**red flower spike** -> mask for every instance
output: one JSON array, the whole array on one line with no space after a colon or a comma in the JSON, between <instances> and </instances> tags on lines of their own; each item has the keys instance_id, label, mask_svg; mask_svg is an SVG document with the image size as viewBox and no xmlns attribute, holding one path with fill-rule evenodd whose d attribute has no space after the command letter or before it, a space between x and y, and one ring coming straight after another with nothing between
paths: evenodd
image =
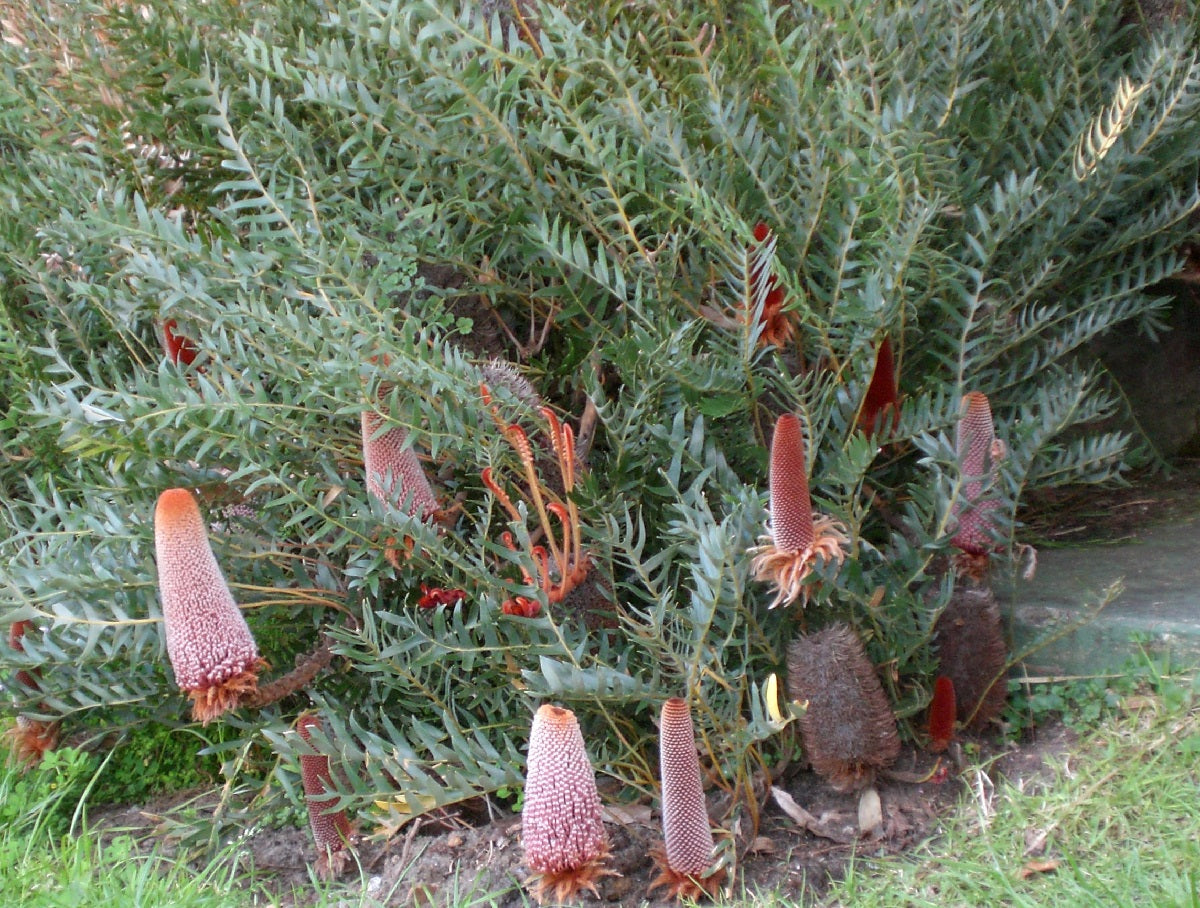
<instances>
[{"instance_id":1,"label":"red flower spike","mask_svg":"<svg viewBox=\"0 0 1200 908\"><path fill-rule=\"evenodd\" d=\"M782 312L786 299L785 290L780 286L778 277L770 272L770 262L774 254L773 233L765 223L759 221L753 229L753 237L760 248L752 250L752 259L750 269L750 300L756 301L761 293L764 297L760 321L762 328L759 343L782 347L791 341L795 333L795 325L791 314Z\"/></svg>"},{"instance_id":2,"label":"red flower spike","mask_svg":"<svg viewBox=\"0 0 1200 908\"><path fill-rule=\"evenodd\" d=\"M437 587L431 587L422 583L420 589L422 594L417 601L418 607L422 609L431 609L441 606L453 606L464 599L466 595L463 589L449 589Z\"/></svg>"},{"instance_id":3,"label":"red flower spike","mask_svg":"<svg viewBox=\"0 0 1200 908\"><path fill-rule=\"evenodd\" d=\"M334 810L338 800L337 796L326 797L335 792L328 756L314 751L299 755L303 789L305 793L312 835L319 854L315 867L318 878L325 880L335 877L343 871L353 850L350 846L352 830L344 810ZM320 721L313 713L300 715L296 722L296 729L305 743L312 750L312 730L321 731Z\"/></svg>"},{"instance_id":4,"label":"red flower spike","mask_svg":"<svg viewBox=\"0 0 1200 908\"><path fill-rule=\"evenodd\" d=\"M817 560L843 562L845 558L844 546L849 542L844 526L831 518L813 512L807 479L802 431L798 417L790 412L778 417L771 447L770 476L770 517L767 535L759 540L764 543L750 551L755 555L752 568L755 580L774 582L777 594L770 608L797 601L807 602L808 590L804 583L812 571Z\"/></svg>"},{"instance_id":5,"label":"red flower spike","mask_svg":"<svg viewBox=\"0 0 1200 908\"><path fill-rule=\"evenodd\" d=\"M372 411L363 411L361 418L361 429L367 490L375 499L399 508L407 502L407 513L423 520L428 519L438 508L437 500L429 480L418 456L411 446L404 446L408 435L403 428L395 427L383 430L384 422L382 417Z\"/></svg>"},{"instance_id":6,"label":"red flower spike","mask_svg":"<svg viewBox=\"0 0 1200 908\"><path fill-rule=\"evenodd\" d=\"M10 627L8 641L10 648L19 653L25 653L22 639L28 629L32 624L31 620L25 619L13 623ZM16 678L17 682L29 690L40 692L41 688L33 674L22 669L17 671Z\"/></svg>"},{"instance_id":7,"label":"red flower spike","mask_svg":"<svg viewBox=\"0 0 1200 908\"><path fill-rule=\"evenodd\" d=\"M540 707L532 720L522 818L522 839L526 865L535 874L530 892L540 905L548 898L556 902L568 901L584 888L598 895L597 880L610 872L601 866L609 851L608 838L601 819L601 805L596 787L594 771L588 759L580 727L573 711L548 704Z\"/></svg>"},{"instance_id":8,"label":"red flower spike","mask_svg":"<svg viewBox=\"0 0 1200 908\"><path fill-rule=\"evenodd\" d=\"M194 497L187 489L169 489L159 496L155 516L156 561L167 648L178 686L193 700L193 719L206 724L258 692L258 672L265 667L251 632L226 583L208 541L204 520Z\"/></svg>"},{"instance_id":9,"label":"red flower spike","mask_svg":"<svg viewBox=\"0 0 1200 908\"><path fill-rule=\"evenodd\" d=\"M885 336L877 348L875 367L859 415L858 422L860 429L869 435L877 431L895 431L900 419L900 414L894 358L889 335Z\"/></svg>"},{"instance_id":10,"label":"red flower spike","mask_svg":"<svg viewBox=\"0 0 1200 908\"><path fill-rule=\"evenodd\" d=\"M167 319L162 322L162 341L168 360L173 364L180 364L191 365L199 354L199 349L192 340L185 336L176 333L177 321L173 319Z\"/></svg>"},{"instance_id":11,"label":"red flower spike","mask_svg":"<svg viewBox=\"0 0 1200 908\"><path fill-rule=\"evenodd\" d=\"M713 863L714 841L705 802L692 718L688 702L681 698L672 698L663 703L660 716L660 773L662 792L663 851L659 855L660 873L650 889L667 888L669 897L697 899L702 895L714 896L723 880L723 872L706 875Z\"/></svg>"},{"instance_id":12,"label":"red flower spike","mask_svg":"<svg viewBox=\"0 0 1200 908\"><path fill-rule=\"evenodd\" d=\"M13 725L5 732L6 746L14 761L21 766L29 767L39 763L47 751L54 749L58 743L61 722L48 722L18 714ZM8 640L10 647L17 652L25 652L22 639L33 623L28 620L19 620L10 626ZM16 675L16 682L31 692L39 693L42 689L35 677L37 669L32 673L19 669Z\"/></svg>"},{"instance_id":13,"label":"red flower spike","mask_svg":"<svg viewBox=\"0 0 1200 908\"><path fill-rule=\"evenodd\" d=\"M945 675L936 678L929 711L928 728L930 740L930 750L935 753L944 752L953 739L956 713L955 691L953 681Z\"/></svg>"},{"instance_id":14,"label":"red flower spike","mask_svg":"<svg viewBox=\"0 0 1200 908\"><path fill-rule=\"evenodd\" d=\"M993 420L988 399L982 392L972 391L965 395L962 403L963 413L956 431L956 447L963 478L961 501L955 502L953 513L957 520L957 529L951 543L964 552L966 557L959 561L960 573L978 580L986 572L989 554L996 549L994 512L1000 507L1000 500L990 495L986 486L995 482L999 462L1007 455L1004 443L995 438Z\"/></svg>"},{"instance_id":15,"label":"red flower spike","mask_svg":"<svg viewBox=\"0 0 1200 908\"><path fill-rule=\"evenodd\" d=\"M542 408L541 413L547 419L550 442L561 476L565 502L544 487L538 475L533 450L525 431L515 424L506 423L493 403L488 385L481 383L481 396L502 433L515 450L521 463L532 512L537 516L546 546L534 546L529 553L539 571L536 580L522 569L525 584L542 588L550 603L560 603L585 580L590 569L590 560L582 548L578 509L572 498L576 467L574 434L570 426L563 424L549 408ZM523 517L511 498L498 483L490 466L481 472L482 482L496 497L512 521L521 521ZM505 602L501 609L507 614L528 614L530 600L522 597ZM501 538L510 550L518 551L511 535L506 532ZM559 520L560 534L556 537L550 517L551 513ZM531 610L535 616L540 608Z\"/></svg>"}]
</instances>

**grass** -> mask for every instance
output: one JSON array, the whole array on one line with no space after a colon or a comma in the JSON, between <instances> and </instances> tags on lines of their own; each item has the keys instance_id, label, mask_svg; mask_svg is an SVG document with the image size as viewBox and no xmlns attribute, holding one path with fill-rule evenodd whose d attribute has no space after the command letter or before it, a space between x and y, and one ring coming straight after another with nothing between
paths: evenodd
<instances>
[{"instance_id":1,"label":"grass","mask_svg":"<svg viewBox=\"0 0 1200 908\"><path fill-rule=\"evenodd\" d=\"M1017 787L1004 782L993 783L985 767L976 767L967 773L973 794L939 837L899 860L859 861L822 904L829 906L853 905L859 908L924 905L1089 906L1133 906L1200 908L1200 679L1190 685L1163 679L1155 692L1127 697L1121 712L1105 721L1039 783Z\"/></svg>"},{"instance_id":2,"label":"grass","mask_svg":"<svg viewBox=\"0 0 1200 908\"><path fill-rule=\"evenodd\" d=\"M971 794L937 837L906 856L887 859L859 859L820 903L821 908L999 904L1007 906L1134 906L1200 908L1200 678L1190 682L1158 677L1148 689L1125 697L1121 708L1098 723L1073 752L1049 768L1042 779L1015 784L993 779L986 763L965 771ZM86 826L81 805L99 769L68 750L31 773L0 772L0 904L11 906L60 906L84 904L202 908L279 904L265 878L256 878L231 846L198 874L155 853L143 854L129 837L103 841L77 831ZM315 905L376 905L390 894L366 891L364 880L357 884L316 885L309 894ZM455 905L489 905L497 895L471 891L448 900ZM758 896L733 903L740 906L789 904L786 899Z\"/></svg>"}]
</instances>

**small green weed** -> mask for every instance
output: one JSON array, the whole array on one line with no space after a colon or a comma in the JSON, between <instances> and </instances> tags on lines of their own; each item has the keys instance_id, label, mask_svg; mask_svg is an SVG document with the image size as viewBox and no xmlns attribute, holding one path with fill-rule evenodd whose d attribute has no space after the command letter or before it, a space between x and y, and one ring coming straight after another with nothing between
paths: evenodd
<instances>
[{"instance_id":1,"label":"small green weed","mask_svg":"<svg viewBox=\"0 0 1200 908\"><path fill-rule=\"evenodd\" d=\"M65 747L47 753L38 765L25 769L12 765L6 759L4 768L0 772L0 827L31 836L57 837L68 830L79 801L96 769L96 758L76 749Z\"/></svg>"}]
</instances>

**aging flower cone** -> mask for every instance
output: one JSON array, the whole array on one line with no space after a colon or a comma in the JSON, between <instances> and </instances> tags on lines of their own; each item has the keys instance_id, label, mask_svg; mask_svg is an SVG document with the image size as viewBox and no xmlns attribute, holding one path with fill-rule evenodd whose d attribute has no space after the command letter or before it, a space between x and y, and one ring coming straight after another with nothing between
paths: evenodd
<instances>
[{"instance_id":1,"label":"aging flower cone","mask_svg":"<svg viewBox=\"0 0 1200 908\"><path fill-rule=\"evenodd\" d=\"M933 626L933 640L940 663L940 674L949 678L955 693L954 709L958 720L971 731L980 731L1000 715L1007 701L1006 677L1009 666L1008 653L999 606L990 588L959 584L954 590L949 602Z\"/></svg>"},{"instance_id":2,"label":"aging flower cone","mask_svg":"<svg viewBox=\"0 0 1200 908\"><path fill-rule=\"evenodd\" d=\"M789 695L796 699L808 701L808 707L799 721L805 751L815 771L840 792L857 791L872 785L878 772L891 766L897 758L901 746L894 717L885 692L858 636L848 624L836 623L816 633L799 637L788 646L787 654Z\"/></svg>"},{"instance_id":3,"label":"aging flower cone","mask_svg":"<svg viewBox=\"0 0 1200 908\"><path fill-rule=\"evenodd\" d=\"M714 840L706 808L691 712L687 700L672 697L663 704L660 717L660 775L662 791L662 816L664 848L659 858L661 870L651 889L665 887L671 897L695 899L703 895L714 896L723 879L723 873L708 874L713 861Z\"/></svg>"},{"instance_id":4,"label":"aging flower cone","mask_svg":"<svg viewBox=\"0 0 1200 908\"><path fill-rule=\"evenodd\" d=\"M164 491L158 499L155 517L155 539L159 586L168 653L178 685L193 700L193 718L205 724L258 693L258 672L264 667L253 636L226 583L208 541L205 525L196 501L187 489L177 488Z\"/></svg>"},{"instance_id":5,"label":"aging flower cone","mask_svg":"<svg viewBox=\"0 0 1200 908\"><path fill-rule=\"evenodd\" d=\"M754 579L775 583L776 595L769 607L773 608L799 600L806 605L809 590L805 582L813 570L817 561L835 561L840 565L845 559L845 547L849 542L844 526L833 519L813 512L807 478L802 430L798 417L790 412L778 417L772 441L769 479L770 511L768 534L759 540L762 544L751 550Z\"/></svg>"},{"instance_id":6,"label":"aging flower cone","mask_svg":"<svg viewBox=\"0 0 1200 908\"><path fill-rule=\"evenodd\" d=\"M573 711L548 704L540 707L534 717L531 730L522 822L522 838L526 864L535 875L531 892L539 904L551 897L556 903L570 899L584 888L597 894L596 881L608 872L601 864L609 853L607 835L601 819L601 806L596 786L594 771L588 759L580 727Z\"/></svg>"}]
</instances>

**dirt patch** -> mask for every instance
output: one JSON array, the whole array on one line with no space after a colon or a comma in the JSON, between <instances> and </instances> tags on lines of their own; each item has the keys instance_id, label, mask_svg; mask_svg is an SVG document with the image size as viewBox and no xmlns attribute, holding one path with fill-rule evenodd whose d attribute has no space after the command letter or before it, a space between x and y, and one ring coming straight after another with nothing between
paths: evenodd
<instances>
[{"instance_id":1,"label":"dirt patch","mask_svg":"<svg viewBox=\"0 0 1200 908\"><path fill-rule=\"evenodd\" d=\"M1036 491L1027 496L1018 516L1025 528L1019 534L1021 539L1035 544L1066 545L1088 541L1113 542L1135 538L1147 528L1170 521L1194 517L1200 504L1200 460L1179 460L1169 473L1145 472L1130 476L1128 485L1117 487L1074 486Z\"/></svg>"},{"instance_id":2,"label":"dirt patch","mask_svg":"<svg viewBox=\"0 0 1200 908\"><path fill-rule=\"evenodd\" d=\"M806 768L794 767L777 784L810 818L805 829L769 794L764 795L758 831L742 830L737 842L738 861L730 884L732 893L774 892L798 904L811 904L842 874L852 857L900 854L936 834L939 821L971 795L976 772L959 773L952 760L906 746L890 777L878 783L882 824L870 835L859 835L859 796L839 794ZM342 876L348 905L425 906L478 903L503 908L530 905L523 886L528 874L523 865L519 816L504 812L484 822L460 812L435 821L416 822L385 841L364 838L358 849L361 871L353 867ZM656 908L676 903L648 898L648 889L658 872L650 853L662 842L658 814L647 804L634 804L610 811L607 824L613 852L608 866L617 873L601 880L599 897L584 896L581 905L645 904ZM279 906L304 906L311 891L309 863L317 857L307 829L291 828L247 832L240 839L236 858L255 869L257 885L268 888ZM981 738L967 740L970 765L982 765L993 783L1003 777L1023 789L1049 777L1047 762L1068 752L1076 739L1069 729L1054 723L1038 730L1016 744ZM166 819L183 797L141 806L92 810L93 823L108 837L123 832L168 855L174 848L173 824ZM216 802L215 794L186 798L186 809L201 819Z\"/></svg>"}]
</instances>

